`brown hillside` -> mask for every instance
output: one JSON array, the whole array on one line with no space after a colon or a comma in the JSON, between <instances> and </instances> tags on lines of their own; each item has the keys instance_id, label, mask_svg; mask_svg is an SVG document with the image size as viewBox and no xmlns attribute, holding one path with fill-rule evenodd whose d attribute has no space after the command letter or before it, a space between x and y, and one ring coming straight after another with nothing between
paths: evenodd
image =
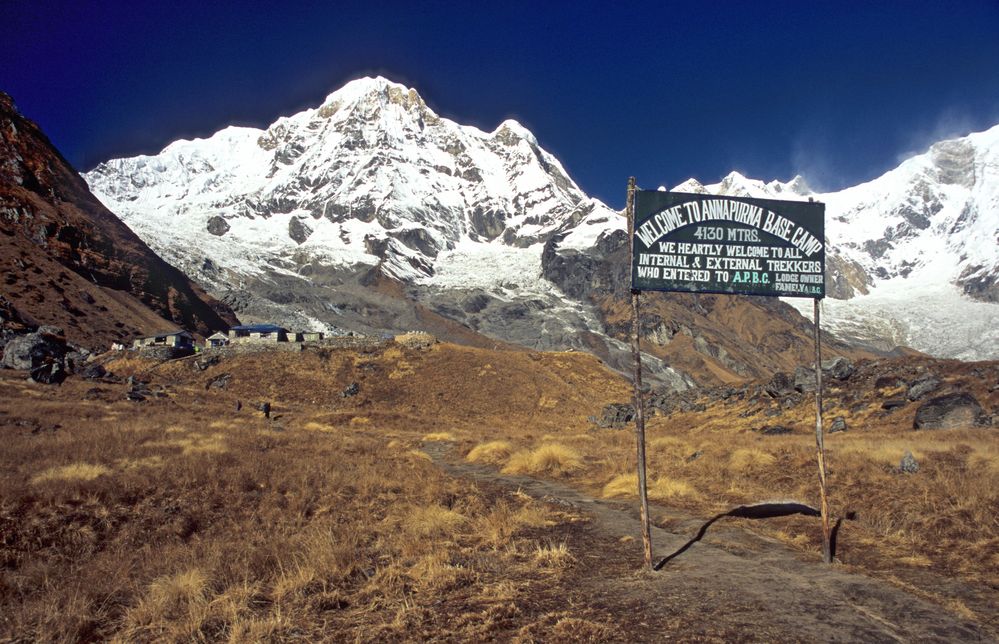
<instances>
[{"instance_id":1,"label":"brown hillside","mask_svg":"<svg viewBox=\"0 0 999 644\"><path fill-rule=\"evenodd\" d=\"M711 385L747 382L755 378L768 378L777 371L792 371L798 365L814 362L813 324L792 307L772 297L647 292L641 295L641 331L643 350L665 359L667 363L687 373L701 385ZM631 341L630 268L626 233L619 231L599 242L594 258L573 254L561 255L557 252L558 236L547 243L542 259L545 275L570 296L589 299L596 305L603 319L607 333L621 340ZM872 352L846 344L827 334L823 334L823 357L844 356L856 359L875 356Z\"/></svg>"},{"instance_id":2,"label":"brown hillside","mask_svg":"<svg viewBox=\"0 0 999 644\"><path fill-rule=\"evenodd\" d=\"M755 379L765 379L779 371L793 371L798 366L814 363L813 325L793 308L773 298L738 296L646 293L641 298L642 350L665 359L671 365L689 374L701 385L745 383ZM595 298L613 334L622 339L630 338L631 302L613 294ZM840 356L856 359L875 357L870 351L847 345L829 334L823 334L823 359Z\"/></svg>"},{"instance_id":3,"label":"brown hillside","mask_svg":"<svg viewBox=\"0 0 999 644\"><path fill-rule=\"evenodd\" d=\"M112 340L179 326L205 335L238 322L234 314L160 258L92 195L82 178L55 149L36 124L19 115L10 97L0 92L0 264L3 280L0 291L21 313L39 322L64 327L69 340L87 346L105 346Z\"/></svg>"},{"instance_id":4,"label":"brown hillside","mask_svg":"<svg viewBox=\"0 0 999 644\"><path fill-rule=\"evenodd\" d=\"M204 388L211 379L228 372L232 376L222 396L238 398L246 402L271 401L276 409L315 405L331 414L330 423L358 417L388 417L403 421L408 417L428 432L436 428L463 426L499 429L513 420L536 423L538 428L548 430L587 423L587 417L598 413L604 404L629 396L630 385L591 355L583 353L542 353L518 351L497 351L443 343L421 350L394 344L362 352L334 349L318 349L297 353L279 352L232 356L202 372L192 369L190 360L160 365L150 374L178 383ZM344 398L339 394L353 383L358 383L358 394ZM109 368L120 370L113 362Z\"/></svg>"}]
</instances>

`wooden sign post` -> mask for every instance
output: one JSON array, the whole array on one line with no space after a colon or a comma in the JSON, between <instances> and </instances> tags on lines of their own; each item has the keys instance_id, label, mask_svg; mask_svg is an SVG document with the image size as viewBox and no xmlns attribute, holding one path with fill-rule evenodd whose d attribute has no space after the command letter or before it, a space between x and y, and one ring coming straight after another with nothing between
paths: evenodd
<instances>
[{"instance_id":1,"label":"wooden sign post","mask_svg":"<svg viewBox=\"0 0 999 644\"><path fill-rule=\"evenodd\" d=\"M651 570L653 566L649 510L648 503L646 465L644 407L642 388L642 373L640 343L640 325L639 321L640 293L639 289L631 288L632 317L631 342L634 363L634 396L637 450L637 469L645 565ZM627 198L627 214L630 240L634 234L634 205L636 186L635 176L628 179ZM629 244L630 252L633 252L633 245ZM634 263L632 258L628 264Z\"/></svg>"},{"instance_id":2,"label":"wooden sign post","mask_svg":"<svg viewBox=\"0 0 999 644\"><path fill-rule=\"evenodd\" d=\"M816 441L820 494L820 511L822 527L822 544L823 562L832 564L832 557L826 481L826 475L823 428L823 414L822 397L823 389L820 336L820 307L818 299L813 299L813 308L815 355L816 392L815 396L816 410Z\"/></svg>"},{"instance_id":3,"label":"wooden sign post","mask_svg":"<svg viewBox=\"0 0 999 644\"><path fill-rule=\"evenodd\" d=\"M627 211L630 245L632 320L631 345L635 364L634 389L638 461L637 467L646 564L651 566L651 542L647 493L644 409L642 391L639 308L641 290L676 292L813 298L814 305L814 328L816 384L816 441L820 488L823 561L832 562L824 450L819 302L825 295L825 265L824 204L809 202L659 191L638 191L633 177L628 180Z\"/></svg>"}]
</instances>

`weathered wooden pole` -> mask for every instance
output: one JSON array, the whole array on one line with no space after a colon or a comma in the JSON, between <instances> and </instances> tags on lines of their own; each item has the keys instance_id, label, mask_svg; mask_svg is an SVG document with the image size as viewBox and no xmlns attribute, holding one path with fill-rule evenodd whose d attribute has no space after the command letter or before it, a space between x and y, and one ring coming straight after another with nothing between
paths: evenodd
<instances>
[{"instance_id":1,"label":"weathered wooden pole","mask_svg":"<svg viewBox=\"0 0 999 644\"><path fill-rule=\"evenodd\" d=\"M642 371L641 364L639 310L640 304L640 290L631 288L632 319L631 341L634 364L634 396L637 450L637 467L645 566L652 570L652 548L647 489L644 410L642 387ZM635 216L635 204L636 182L634 176L628 179L626 212L628 221L629 271L634 266L633 247Z\"/></svg>"},{"instance_id":2,"label":"weathered wooden pole","mask_svg":"<svg viewBox=\"0 0 999 644\"><path fill-rule=\"evenodd\" d=\"M816 388L815 394L816 412L816 439L820 494L820 508L822 527L822 543L823 561L828 564L832 562L829 514L827 496L826 473L824 446L822 396L823 391L820 334L820 299L814 298L813 305Z\"/></svg>"}]
</instances>

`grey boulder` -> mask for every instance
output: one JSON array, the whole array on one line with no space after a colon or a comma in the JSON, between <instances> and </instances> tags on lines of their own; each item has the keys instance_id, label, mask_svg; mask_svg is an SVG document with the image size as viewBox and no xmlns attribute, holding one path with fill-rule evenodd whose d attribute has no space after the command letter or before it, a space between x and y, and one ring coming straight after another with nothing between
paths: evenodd
<instances>
[{"instance_id":1,"label":"grey boulder","mask_svg":"<svg viewBox=\"0 0 999 644\"><path fill-rule=\"evenodd\" d=\"M920 405L916 412L913 425L914 429L948 429L978 426L987 426L989 421L978 401L971 395L967 393L954 393L932 398Z\"/></svg>"},{"instance_id":2,"label":"grey boulder","mask_svg":"<svg viewBox=\"0 0 999 644\"><path fill-rule=\"evenodd\" d=\"M52 362L56 362L63 366L67 350L66 342L62 329L57 327L43 326L31 333L15 336L6 343L0 366L7 368L21 370L30 370Z\"/></svg>"}]
</instances>

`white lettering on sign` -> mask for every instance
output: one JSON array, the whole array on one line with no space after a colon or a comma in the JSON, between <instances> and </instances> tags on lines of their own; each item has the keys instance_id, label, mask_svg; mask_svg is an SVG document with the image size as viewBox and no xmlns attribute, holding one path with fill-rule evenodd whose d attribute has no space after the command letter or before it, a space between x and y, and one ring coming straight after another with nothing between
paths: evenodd
<instances>
[{"instance_id":1,"label":"white lettering on sign","mask_svg":"<svg viewBox=\"0 0 999 644\"><path fill-rule=\"evenodd\" d=\"M781 215L751 204L723 199L707 199L700 202L690 201L664 210L650 217L636 229L635 234L647 248L651 248L659 239L684 226L711 220L730 221L762 230L792 244L807 256L811 256L823 249L823 242L817 239L808 231ZM759 236L757 230L730 228L727 241L758 242ZM722 241L720 229L707 228L697 231L700 239Z\"/></svg>"}]
</instances>

